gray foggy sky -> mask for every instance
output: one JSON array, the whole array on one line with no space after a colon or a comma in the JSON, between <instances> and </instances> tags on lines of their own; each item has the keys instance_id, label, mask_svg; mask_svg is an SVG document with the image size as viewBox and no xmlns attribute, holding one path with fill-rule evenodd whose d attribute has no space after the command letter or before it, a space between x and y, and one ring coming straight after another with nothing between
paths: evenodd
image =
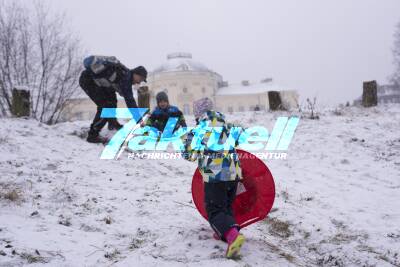
<instances>
[{"instance_id":1,"label":"gray foggy sky","mask_svg":"<svg viewBox=\"0 0 400 267\"><path fill-rule=\"evenodd\" d=\"M306 96L317 96L320 101L333 104L353 99L361 94L363 80L375 79L384 84L393 71L392 54L393 35L396 23L400 21L400 0L329 0L239 1L205 0L199 1L181 0L155 1L151 0L139 1L59 0L61 1L49 1L55 9L66 11L71 27L80 34L83 43L88 52L94 54L115 55L130 68L140 64L151 70L164 61L168 53L179 51L189 52L198 60L220 74L231 83L239 82L245 79L258 81L266 77L273 77L278 83L298 90L303 100Z\"/></svg>"}]
</instances>

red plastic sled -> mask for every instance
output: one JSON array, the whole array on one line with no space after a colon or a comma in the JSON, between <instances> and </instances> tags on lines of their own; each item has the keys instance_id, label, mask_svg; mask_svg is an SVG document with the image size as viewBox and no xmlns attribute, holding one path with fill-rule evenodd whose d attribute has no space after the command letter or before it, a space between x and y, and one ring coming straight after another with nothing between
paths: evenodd
<instances>
[{"instance_id":1,"label":"red plastic sled","mask_svg":"<svg viewBox=\"0 0 400 267\"><path fill-rule=\"evenodd\" d=\"M240 226L242 228L265 218L273 206L275 195L275 186L273 177L267 166L261 160L251 153L238 149L236 150L240 159L243 177L242 183L239 183L236 198L233 204L233 210L236 221ZM192 186L192 196L196 207L202 216L207 220L207 216L204 204L204 191L203 178L198 168L193 175Z\"/></svg>"}]
</instances>

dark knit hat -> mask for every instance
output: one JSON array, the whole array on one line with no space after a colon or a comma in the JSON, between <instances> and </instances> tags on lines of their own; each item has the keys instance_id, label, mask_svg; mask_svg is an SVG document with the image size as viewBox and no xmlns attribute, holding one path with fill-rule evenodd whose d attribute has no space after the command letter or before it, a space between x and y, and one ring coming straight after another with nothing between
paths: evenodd
<instances>
[{"instance_id":1,"label":"dark knit hat","mask_svg":"<svg viewBox=\"0 0 400 267\"><path fill-rule=\"evenodd\" d=\"M142 66L139 66L131 70L131 72L139 75L142 77L143 77L144 81L147 82L147 75L148 73L146 69Z\"/></svg>"},{"instance_id":2,"label":"dark knit hat","mask_svg":"<svg viewBox=\"0 0 400 267\"><path fill-rule=\"evenodd\" d=\"M156 99L157 105L160 101L164 101L163 100L167 102L169 102L168 98L168 94L167 96L166 92L162 91L158 93L157 92Z\"/></svg>"}]
</instances>

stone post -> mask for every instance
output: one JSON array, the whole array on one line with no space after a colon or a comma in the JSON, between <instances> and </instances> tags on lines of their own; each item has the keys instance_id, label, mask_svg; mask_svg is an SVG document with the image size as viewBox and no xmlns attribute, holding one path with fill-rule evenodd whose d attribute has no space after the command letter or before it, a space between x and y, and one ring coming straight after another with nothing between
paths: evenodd
<instances>
[{"instance_id":1,"label":"stone post","mask_svg":"<svg viewBox=\"0 0 400 267\"><path fill-rule=\"evenodd\" d=\"M282 101L280 95L281 94L277 91L268 91L269 107L269 109L274 111L277 110L282 109Z\"/></svg>"},{"instance_id":2,"label":"stone post","mask_svg":"<svg viewBox=\"0 0 400 267\"><path fill-rule=\"evenodd\" d=\"M367 81L363 83L362 106L367 107L376 106L378 102L377 91L377 83L374 79L373 81Z\"/></svg>"},{"instance_id":3,"label":"stone post","mask_svg":"<svg viewBox=\"0 0 400 267\"><path fill-rule=\"evenodd\" d=\"M138 89L138 107L141 108L150 108L150 94L148 86L143 86Z\"/></svg>"},{"instance_id":4,"label":"stone post","mask_svg":"<svg viewBox=\"0 0 400 267\"><path fill-rule=\"evenodd\" d=\"M12 92L12 103L11 112L14 116L21 117L26 116L30 116L30 91L25 89L18 89L14 88Z\"/></svg>"}]
</instances>

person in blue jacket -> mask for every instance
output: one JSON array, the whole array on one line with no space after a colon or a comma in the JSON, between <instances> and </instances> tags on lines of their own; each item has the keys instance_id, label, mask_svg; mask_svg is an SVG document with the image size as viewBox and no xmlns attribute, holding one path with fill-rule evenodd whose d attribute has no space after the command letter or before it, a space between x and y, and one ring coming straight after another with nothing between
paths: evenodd
<instances>
[{"instance_id":1,"label":"person in blue jacket","mask_svg":"<svg viewBox=\"0 0 400 267\"><path fill-rule=\"evenodd\" d=\"M169 101L168 96L163 90L156 95L156 99L157 105L151 113L149 117L144 125L156 128L159 132L163 132L168 121L172 117L177 117L177 122L174 131L180 127L187 127L185 119L182 113L177 106L170 105Z\"/></svg>"}]
</instances>

